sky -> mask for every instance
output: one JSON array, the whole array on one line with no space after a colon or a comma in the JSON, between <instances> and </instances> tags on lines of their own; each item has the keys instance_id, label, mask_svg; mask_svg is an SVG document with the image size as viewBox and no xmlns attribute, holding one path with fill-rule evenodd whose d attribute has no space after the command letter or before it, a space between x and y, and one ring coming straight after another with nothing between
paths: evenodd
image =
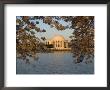
<instances>
[{"instance_id":1,"label":"sky","mask_svg":"<svg viewBox=\"0 0 110 90\"><path fill-rule=\"evenodd\" d=\"M50 25L43 23L43 21L41 19L39 24L36 25L40 28L43 29L47 30L45 31L47 32L41 32L43 33L39 32L35 34L39 37L45 37L46 39L50 39L56 35L61 35L67 40L69 40L69 36L71 36L74 30L72 29L61 30L63 31L59 30L58 31L55 27L51 28ZM65 23L63 21L60 22Z\"/></svg>"},{"instance_id":2,"label":"sky","mask_svg":"<svg viewBox=\"0 0 110 90\"><path fill-rule=\"evenodd\" d=\"M50 39L56 35L62 35L65 39L66 40L70 40L69 36L71 36L74 30L72 29L67 29L60 31L62 30L57 30L54 26L53 28L49 25L42 22L44 21L41 20L36 20L39 21L39 22L40 23L35 25L41 29L45 29L47 31L45 32L37 32L35 33L36 37L41 38L41 37L45 37L46 39ZM62 25L67 26L65 25L70 25L70 23L65 22L62 20L59 21ZM33 22L36 22L34 19ZM17 18L19 18L18 16Z\"/></svg>"}]
</instances>

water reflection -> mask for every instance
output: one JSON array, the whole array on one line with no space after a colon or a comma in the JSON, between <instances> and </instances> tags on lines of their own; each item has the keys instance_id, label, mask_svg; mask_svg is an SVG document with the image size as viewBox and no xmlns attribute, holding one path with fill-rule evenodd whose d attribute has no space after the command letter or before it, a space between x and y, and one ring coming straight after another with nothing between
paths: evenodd
<instances>
[{"instance_id":1,"label":"water reflection","mask_svg":"<svg viewBox=\"0 0 110 90\"><path fill-rule=\"evenodd\" d=\"M66 51L56 51L52 53L38 53L37 52L36 57L32 58L34 57L29 57L29 60L26 61L21 59L17 58L17 63L16 61L17 67L17 74L93 74L94 72L94 63L86 64L87 63L82 63L76 64L74 63L75 59L76 58L71 57L74 55L70 52ZM93 59L92 57L91 59Z\"/></svg>"}]
</instances>

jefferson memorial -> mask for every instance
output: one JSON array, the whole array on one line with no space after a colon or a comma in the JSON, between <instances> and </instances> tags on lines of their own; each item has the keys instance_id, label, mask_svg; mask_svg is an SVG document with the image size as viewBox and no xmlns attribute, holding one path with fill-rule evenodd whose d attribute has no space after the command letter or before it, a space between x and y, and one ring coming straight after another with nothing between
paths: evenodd
<instances>
[{"instance_id":1,"label":"jefferson memorial","mask_svg":"<svg viewBox=\"0 0 110 90\"><path fill-rule=\"evenodd\" d=\"M65 38L61 35L55 35L52 39L48 40L46 40L46 45L50 45L54 46L50 49L57 50L71 50L71 48L69 48L68 41L69 40L65 40Z\"/></svg>"}]
</instances>

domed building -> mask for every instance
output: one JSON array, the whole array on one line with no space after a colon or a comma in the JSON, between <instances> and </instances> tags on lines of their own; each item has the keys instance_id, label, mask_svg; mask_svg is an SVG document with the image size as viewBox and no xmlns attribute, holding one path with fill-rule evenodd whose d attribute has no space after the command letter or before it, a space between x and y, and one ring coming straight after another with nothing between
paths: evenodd
<instances>
[{"instance_id":1,"label":"domed building","mask_svg":"<svg viewBox=\"0 0 110 90\"><path fill-rule=\"evenodd\" d=\"M60 35L56 35L51 39L46 41L46 45L51 45L52 47L50 48L57 50L65 50L70 49L68 46L68 40L64 40L66 39L62 36Z\"/></svg>"}]
</instances>

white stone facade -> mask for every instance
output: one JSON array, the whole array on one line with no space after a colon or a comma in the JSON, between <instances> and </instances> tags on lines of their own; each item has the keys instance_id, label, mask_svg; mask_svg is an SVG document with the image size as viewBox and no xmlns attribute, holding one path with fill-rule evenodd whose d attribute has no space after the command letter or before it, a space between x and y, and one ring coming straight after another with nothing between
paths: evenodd
<instances>
[{"instance_id":1,"label":"white stone facade","mask_svg":"<svg viewBox=\"0 0 110 90\"><path fill-rule=\"evenodd\" d=\"M58 35L54 36L51 40L47 40L46 42L46 45L53 45L53 49L68 49L68 41L64 39L64 37L60 35Z\"/></svg>"}]
</instances>

